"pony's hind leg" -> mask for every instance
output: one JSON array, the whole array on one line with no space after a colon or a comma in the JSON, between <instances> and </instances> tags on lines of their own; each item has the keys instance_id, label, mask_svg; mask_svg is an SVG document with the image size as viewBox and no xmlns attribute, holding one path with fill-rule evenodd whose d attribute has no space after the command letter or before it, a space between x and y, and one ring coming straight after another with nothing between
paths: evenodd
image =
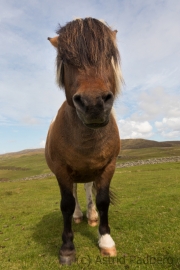
<instances>
[{"instance_id":1,"label":"pony's hind leg","mask_svg":"<svg viewBox=\"0 0 180 270\"><path fill-rule=\"evenodd\" d=\"M90 183L85 183L84 185L86 193L87 208L87 212L86 215L88 219L88 224L91 226L96 226L98 222L98 213L97 213L95 205L93 201L92 194L92 190L93 182L88 182Z\"/></svg>"},{"instance_id":2,"label":"pony's hind leg","mask_svg":"<svg viewBox=\"0 0 180 270\"><path fill-rule=\"evenodd\" d=\"M106 256L117 256L115 244L110 234L110 229L108 223L108 210L110 202L109 193L109 186L107 187L100 187L97 191L96 202L97 208L99 212L100 217L99 232L99 240L98 242L101 254L101 255Z\"/></svg>"},{"instance_id":3,"label":"pony's hind leg","mask_svg":"<svg viewBox=\"0 0 180 270\"><path fill-rule=\"evenodd\" d=\"M76 202L75 209L73 215L74 222L78 224L79 223L83 220L83 214L80 207L77 196L77 185L75 182L73 185L73 195L75 199L75 204Z\"/></svg>"},{"instance_id":4,"label":"pony's hind leg","mask_svg":"<svg viewBox=\"0 0 180 270\"><path fill-rule=\"evenodd\" d=\"M60 263L63 264L69 265L73 262L75 261L75 248L73 242L72 220L72 216L75 208L75 198L74 198L72 190L67 188L60 184L61 196L61 209L63 217L64 225L64 227L62 235L62 239L63 243L60 250Z\"/></svg>"}]
</instances>

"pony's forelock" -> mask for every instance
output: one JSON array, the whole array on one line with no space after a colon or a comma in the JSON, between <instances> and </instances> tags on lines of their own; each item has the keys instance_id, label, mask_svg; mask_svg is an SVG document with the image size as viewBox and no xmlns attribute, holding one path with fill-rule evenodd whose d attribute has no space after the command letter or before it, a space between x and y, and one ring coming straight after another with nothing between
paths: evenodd
<instances>
[{"instance_id":1,"label":"pony's forelock","mask_svg":"<svg viewBox=\"0 0 180 270\"><path fill-rule=\"evenodd\" d=\"M64 89L64 85L63 81L62 77L63 79L63 73L62 75L63 71L63 61L61 60L57 66L56 78L56 82L60 88Z\"/></svg>"},{"instance_id":2,"label":"pony's forelock","mask_svg":"<svg viewBox=\"0 0 180 270\"><path fill-rule=\"evenodd\" d=\"M102 68L102 63L104 63L106 59L105 59L101 46L105 47L105 54L109 53L108 51L109 45L112 51L112 55L110 60L113 70L115 82L115 92L117 96L121 91L121 87L123 82L123 78L120 65L120 58L115 36L113 39L112 31L105 21L89 18L84 19L76 18L75 20L60 28L57 32L60 35L65 35L65 38L72 39L72 43L68 39L68 46L64 40L61 45L62 47L58 48L57 63L57 68L56 81L60 88L64 88L63 73L63 62L65 61L67 65L69 61L71 65L73 60L75 61L74 64L78 69L89 69L91 65L93 66L99 65L100 73ZM83 27L87 27L87 24L92 24L93 22L95 27L100 27L101 31L104 31L105 39L105 44L103 45L101 36L101 40L97 41L98 35L94 41L97 44L92 43L87 45L87 41L86 40L87 36L83 36L84 32L82 34ZM81 38L83 49L82 54L78 53L72 45L73 41L77 39L77 29L75 29L73 34L72 32L68 33L69 28L67 31L65 26L73 28L72 24L74 21L81 31ZM89 55L85 55L94 51L95 55L89 60ZM98 57L97 52L99 52L100 56L103 60ZM67 51L71 48L72 52L68 53ZM94 46L99 46L101 47L96 49ZM98 29L91 29L91 31L95 31ZM87 49L83 47L90 46ZM77 43L73 44L78 48L77 47ZM61 39L59 36L59 40L61 43ZM91 50L89 53L88 49ZM62 48L63 46L66 48Z\"/></svg>"}]
</instances>

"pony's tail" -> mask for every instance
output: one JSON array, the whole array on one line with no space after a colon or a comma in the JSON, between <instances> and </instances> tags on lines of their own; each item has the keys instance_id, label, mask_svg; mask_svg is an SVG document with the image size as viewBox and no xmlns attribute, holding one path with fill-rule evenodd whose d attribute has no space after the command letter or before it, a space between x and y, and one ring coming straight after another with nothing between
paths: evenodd
<instances>
[{"instance_id":1,"label":"pony's tail","mask_svg":"<svg viewBox=\"0 0 180 270\"><path fill-rule=\"evenodd\" d=\"M113 205L115 205L119 203L119 199L115 190L115 188L111 187L110 187L109 191L110 203ZM95 182L93 182L92 191L94 196L96 197L97 193Z\"/></svg>"}]
</instances>

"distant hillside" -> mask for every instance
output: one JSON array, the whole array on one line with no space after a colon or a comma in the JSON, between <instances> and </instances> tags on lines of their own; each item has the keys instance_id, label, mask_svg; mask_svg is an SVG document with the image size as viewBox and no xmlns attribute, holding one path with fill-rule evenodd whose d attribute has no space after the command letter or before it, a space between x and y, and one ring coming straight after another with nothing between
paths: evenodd
<instances>
[{"instance_id":1,"label":"distant hillside","mask_svg":"<svg viewBox=\"0 0 180 270\"><path fill-rule=\"evenodd\" d=\"M35 149L27 149L20 151L16 152L12 152L4 154L0 154L0 156L12 156L16 155L17 156L27 155L42 154L40 153L44 154L44 148L39 148Z\"/></svg>"},{"instance_id":2,"label":"distant hillside","mask_svg":"<svg viewBox=\"0 0 180 270\"><path fill-rule=\"evenodd\" d=\"M171 141L159 142L151 140L139 139L125 139L121 140L121 148L122 150L129 149L137 149L144 148L161 147L172 147L178 144L180 144L180 141Z\"/></svg>"},{"instance_id":3,"label":"distant hillside","mask_svg":"<svg viewBox=\"0 0 180 270\"><path fill-rule=\"evenodd\" d=\"M141 139L122 139L121 142L121 150L136 149L159 147L174 147L179 145L180 147L180 141L169 141L159 142L151 140ZM0 156L14 156L14 155L18 156L27 155L44 154L44 148L39 148L37 149L28 149L16 152L9 153L5 154L0 154Z\"/></svg>"}]
</instances>

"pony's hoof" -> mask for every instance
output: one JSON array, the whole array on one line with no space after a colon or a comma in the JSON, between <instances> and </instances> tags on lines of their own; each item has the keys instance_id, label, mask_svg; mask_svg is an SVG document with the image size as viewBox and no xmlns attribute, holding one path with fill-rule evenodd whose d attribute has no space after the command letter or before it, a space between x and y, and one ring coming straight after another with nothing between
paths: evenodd
<instances>
[{"instance_id":1,"label":"pony's hoof","mask_svg":"<svg viewBox=\"0 0 180 270\"><path fill-rule=\"evenodd\" d=\"M69 254L67 256L65 255L61 255L60 253L60 264L65 265L70 265L76 261L75 250L73 253Z\"/></svg>"},{"instance_id":2,"label":"pony's hoof","mask_svg":"<svg viewBox=\"0 0 180 270\"><path fill-rule=\"evenodd\" d=\"M78 217L80 218L73 218L75 223L78 224L82 222L83 221L83 217Z\"/></svg>"},{"instance_id":3,"label":"pony's hoof","mask_svg":"<svg viewBox=\"0 0 180 270\"><path fill-rule=\"evenodd\" d=\"M117 254L116 247L114 246L110 248L100 248L100 252L102 256L108 256L113 257L117 256Z\"/></svg>"},{"instance_id":4,"label":"pony's hoof","mask_svg":"<svg viewBox=\"0 0 180 270\"><path fill-rule=\"evenodd\" d=\"M88 224L92 227L94 227L98 225L98 220L92 220L88 219Z\"/></svg>"}]
</instances>

